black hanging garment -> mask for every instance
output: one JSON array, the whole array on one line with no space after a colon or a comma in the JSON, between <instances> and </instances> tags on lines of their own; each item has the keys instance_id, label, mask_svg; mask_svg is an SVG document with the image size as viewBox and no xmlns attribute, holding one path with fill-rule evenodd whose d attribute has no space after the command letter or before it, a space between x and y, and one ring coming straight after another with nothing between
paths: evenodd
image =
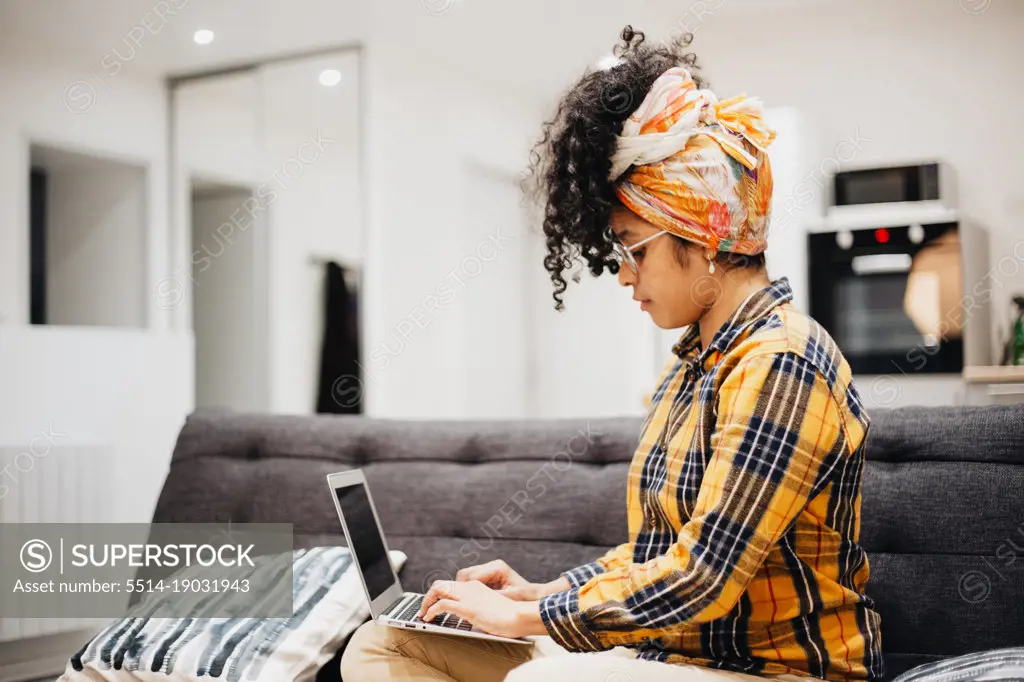
<instances>
[{"instance_id":1,"label":"black hanging garment","mask_svg":"<svg viewBox=\"0 0 1024 682\"><path fill-rule=\"evenodd\" d=\"M324 337L322 348L316 413L362 414L363 392L363 381L358 363L359 348L358 312L355 304L359 293L348 289L345 278L345 269L334 261L326 264Z\"/></svg>"}]
</instances>

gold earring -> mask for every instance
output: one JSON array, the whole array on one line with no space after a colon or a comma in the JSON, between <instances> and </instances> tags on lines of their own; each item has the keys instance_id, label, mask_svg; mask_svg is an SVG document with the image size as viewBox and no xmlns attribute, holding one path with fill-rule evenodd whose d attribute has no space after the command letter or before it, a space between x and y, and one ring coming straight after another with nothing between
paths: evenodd
<instances>
[{"instance_id":1,"label":"gold earring","mask_svg":"<svg viewBox=\"0 0 1024 682\"><path fill-rule=\"evenodd\" d=\"M715 265L713 259L713 255L712 257L709 253L708 258L709 267L708 269L709 273L713 274L715 271Z\"/></svg>"}]
</instances>

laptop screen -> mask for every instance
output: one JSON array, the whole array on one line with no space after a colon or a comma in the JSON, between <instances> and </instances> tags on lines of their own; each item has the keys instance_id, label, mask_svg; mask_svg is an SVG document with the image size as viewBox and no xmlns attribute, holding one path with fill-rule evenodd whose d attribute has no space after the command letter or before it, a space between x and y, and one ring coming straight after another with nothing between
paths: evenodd
<instances>
[{"instance_id":1,"label":"laptop screen","mask_svg":"<svg viewBox=\"0 0 1024 682\"><path fill-rule=\"evenodd\" d=\"M396 582L386 551L381 533L377 525L366 486L362 483L334 489L350 536L351 550L354 554L364 578L371 601L377 598Z\"/></svg>"}]
</instances>

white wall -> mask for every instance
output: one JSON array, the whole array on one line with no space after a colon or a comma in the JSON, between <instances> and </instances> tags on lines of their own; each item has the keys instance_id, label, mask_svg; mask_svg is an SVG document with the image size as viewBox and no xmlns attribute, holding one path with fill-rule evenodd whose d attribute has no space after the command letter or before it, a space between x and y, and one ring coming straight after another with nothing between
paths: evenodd
<instances>
[{"instance_id":1,"label":"white wall","mask_svg":"<svg viewBox=\"0 0 1024 682\"><path fill-rule=\"evenodd\" d=\"M644 397L651 389L663 362L657 360L660 351L667 358L670 345L648 316L631 297L631 289L625 289L609 274L595 279L585 270L577 284L566 274L569 286L563 297L565 308L561 313L554 310L549 277L540 261L544 254L543 241L538 237L531 252L537 257L531 272L535 282L529 288L533 306L533 341L537 358L536 387L537 417L573 417L642 415Z\"/></svg>"},{"instance_id":2,"label":"white wall","mask_svg":"<svg viewBox=\"0 0 1024 682\"><path fill-rule=\"evenodd\" d=\"M775 3L703 3L704 13L665 4L580 14L529 5L515 10L458 3L444 16L375 10L368 38L370 127L370 348L381 348L397 329L406 329L425 297L446 281L465 256L458 240L467 202L459 164L467 157L518 171L558 92L552 74L564 75L561 88L610 49L626 20L658 40L686 28L697 33L693 46L715 91L724 97L743 92L761 97L767 108L794 107L807 123L807 152L788 180L822 203L827 175L845 165L940 157L958 169L962 211L990 229L992 265L1010 252L1022 235L1018 222L1024 203L1016 168L1024 140L1006 133L1005 118L1024 104L1015 69L1024 61L1024 46L1017 37L1024 22L1024 5L996 0L981 14L968 14L959 3L918 0L897 5L871 0L864 2ZM454 304L435 313L426 328L413 327L401 354L369 365L376 380L368 385L370 413L391 416L444 417L468 415L473 379L464 368L485 365L487 349L468 344L470 319ZM997 319L1005 318L1010 292L1024 290L1024 272L1009 263L996 291ZM546 16L526 49L508 51L539 14ZM935 399L935 392L905 390L905 400ZM500 74L487 58L473 59L473 54L502 54ZM942 391L942 402L957 401L956 390ZM777 239L803 239L802 233L785 231ZM770 275L801 277L772 266ZM404 277L396 277L388 266L401 263ZM508 62L522 63L511 81Z\"/></svg>"},{"instance_id":3,"label":"white wall","mask_svg":"<svg viewBox=\"0 0 1024 682\"><path fill-rule=\"evenodd\" d=\"M146 325L148 287L145 286L146 176L143 168L119 164L87 162L69 167L57 167L49 173L47 182L46 293L47 324L56 325L85 325L142 327Z\"/></svg>"},{"instance_id":4,"label":"white wall","mask_svg":"<svg viewBox=\"0 0 1024 682\"><path fill-rule=\"evenodd\" d=\"M473 413L471 384L484 379L468 372L491 362L502 362L491 349L472 342L464 305L467 289L475 280L465 272L463 263L477 248L465 242L473 221L484 224L480 228L516 225L518 218L495 214L469 215L466 166L478 163L515 177L525 168L527 150L541 112L528 93L512 92L440 66L404 32L408 27L381 16L378 37L367 46L369 209L366 256L367 364L367 410L374 416L429 418L458 417ZM432 296L444 301L425 313ZM493 304L500 311L508 300L496 297ZM396 337L404 342L400 353L389 352L397 348Z\"/></svg>"},{"instance_id":5,"label":"white wall","mask_svg":"<svg viewBox=\"0 0 1024 682\"><path fill-rule=\"evenodd\" d=\"M963 212L990 227L992 262L1011 251L1020 231L1016 222L1024 202L1014 170L1024 141L1005 134L1006 113L1022 109L1014 70L1024 56L1017 35L1024 13L1021 4L995 0L980 14L967 14L958 3L921 0L895 5L871 0L860 2L783 3L768 11L747 3L720 3L699 18L682 8L652 5L576 15L568 9L492 8L457 2L448 16L430 16L420 9L399 14L384 6L371 8L367 32L368 160L370 166L368 256L366 351L373 352L397 329L408 329L413 311L441 285L455 285L451 277L467 254L461 252L466 203L461 169L468 158L517 172L555 97L554 74L561 85L608 49L626 19L660 38L683 24L697 32L694 46L716 91L724 96L743 91L760 96L768 106L796 106L819 133L815 157L803 176L818 181L843 141L860 141L855 164L941 156L959 170ZM166 258L166 201L162 164L165 125L161 82L117 77L107 90L96 85L94 105L84 114L68 110L82 107L82 90L68 91L84 74L54 61L24 65L8 58L0 66L0 85L23 94L6 102L0 120L0 315L19 322L27 319L26 241L19 228L24 219L26 137L106 150L148 164L150 237L146 244L147 281L153 284L172 262L187 262L188 252L182 245ZM467 314L455 302L436 311L425 328L413 327L404 351L387 364L369 362L368 407L377 416L463 416L472 400L466 367L483 365L481 357L466 363L466 354L487 352L470 343ZM274 326L272 341L280 410L302 410L308 403L316 333L306 324L298 337L288 336L288 326ZM297 251L284 250L276 268L291 285L274 293L273 310L301 309L304 320L312 319L316 281ZM492 69L488 59L467 57L485 48L522 64L514 81ZM547 18L528 54L510 55L509 48L540 13ZM997 314L1005 310L1010 293L1024 288L1024 274L1013 271L996 291ZM344 246L309 231L308 220L285 227L320 247L344 253ZM149 302L146 319L158 330L185 308L169 312ZM285 160L271 159L270 172ZM343 203L359 206L362 196ZM546 69L543 58L557 56Z\"/></svg>"},{"instance_id":6,"label":"white wall","mask_svg":"<svg viewBox=\"0 0 1024 682\"><path fill-rule=\"evenodd\" d=\"M388 50L370 51L371 165L370 288L370 412L375 415L425 417L519 416L518 385L511 375L529 371L527 415L553 417L591 415L641 414L642 403L680 331L659 332L611 276L595 279L584 272L580 283L569 283L563 313L554 312L550 279L541 262L545 252L538 224L523 225L519 206L491 189L492 183L463 169L470 163L505 169L514 178L525 166L526 154L547 112L540 93L503 92L445 65L443 81L439 65L402 62L400 50L389 45ZM482 236L491 226L514 227L511 238L524 241L485 265L480 277L467 277L462 264L475 248L463 235ZM778 164L779 199L790 196L809 152L791 139L782 141L772 153ZM770 253L773 277L804 263L802 249L789 247ZM819 205L814 201L798 203L784 229L802 232L806 215ZM424 314L424 301L443 287L453 302ZM797 112L776 110L779 129L794 130L801 124ZM391 177L391 158L401 157L405 176L416 180L397 187ZM399 104L409 98L434 116L409 119ZM793 279L802 301L806 300L806 280L797 273ZM402 279L394 276L391 263L404 263ZM505 279L501 286L490 281L495 272ZM526 265L509 266L526 255ZM491 395L507 386L502 398Z\"/></svg>"},{"instance_id":7,"label":"white wall","mask_svg":"<svg viewBox=\"0 0 1024 682\"><path fill-rule=\"evenodd\" d=\"M522 418L532 415L537 402L531 391L536 385L531 369L537 361L531 356L528 290L523 285L528 266L533 265L532 252L528 253L527 234L516 175L468 162L461 170L464 187L465 215L460 252L467 254L460 266L460 278L467 283L463 295L452 303L466 317L465 362L463 377L467 383L460 388L472 399L465 401L465 416L469 418L503 417ZM404 339L396 329L387 344L388 352L398 351ZM425 306L421 319L425 324L431 313Z\"/></svg>"},{"instance_id":8,"label":"white wall","mask_svg":"<svg viewBox=\"0 0 1024 682\"><path fill-rule=\"evenodd\" d=\"M726 94L742 91L759 94L766 102L784 102L798 108L821 132L818 152L806 172L812 189L822 171L841 165L858 165L920 159L944 159L956 170L961 212L988 230L990 267L1003 266L993 274L993 337L1006 322L1012 292L1024 291L1024 266L1012 253L1024 235L1019 222L1024 203L1016 162L1024 150L1024 138L1005 134L1004 115L1024 108L1024 93L1019 85L1018 65L1024 62L1024 46L1018 38L1024 23L1024 4L995 0L982 13L968 14L959 3L918 1L893 4L874 2L830 3L754 18L706 16L694 44L716 86ZM868 404L880 407L963 403L964 385L960 378L911 375L857 377ZM737 44L757 46L758 60L735 57ZM856 155L848 141L860 139ZM978 282L964 282L969 290Z\"/></svg>"},{"instance_id":9,"label":"white wall","mask_svg":"<svg viewBox=\"0 0 1024 682\"><path fill-rule=\"evenodd\" d=\"M162 80L121 77L90 90L81 81L90 74L53 56L3 53L0 46L0 91L5 94L0 113L0 445L4 494L0 506L0 520L143 522L150 520L178 432L193 403L193 351L191 335L168 333L169 316L152 291L167 269L166 102ZM72 182L70 203L53 207L53 226L69 237L73 229L90 227L89 242L73 245L56 237L51 299L56 319L76 323L76 312L91 307L95 322L137 324L132 330L87 326L28 326L28 211L30 148L32 143L115 160L144 170L129 171L130 182L143 183L144 198L124 196L101 177ZM8 619L0 638L23 637L76 626L66 622ZM91 278L80 299L72 296L72 274ZM40 434L56 434L53 447L40 451ZM67 178L57 173L54 189L59 191Z\"/></svg>"},{"instance_id":10,"label":"white wall","mask_svg":"<svg viewBox=\"0 0 1024 682\"><path fill-rule=\"evenodd\" d=\"M184 173L187 190L189 176L197 176L205 179L248 184L260 181L263 148L261 118L261 81L256 71L243 71L184 83L176 87L172 93L175 157L179 172Z\"/></svg>"},{"instance_id":11,"label":"white wall","mask_svg":"<svg viewBox=\"0 0 1024 682\"><path fill-rule=\"evenodd\" d=\"M922 0L892 4L875 1L818 3L755 17L711 15L704 18L693 46L706 65L714 86L726 95L743 91L759 95L769 104L784 103L798 108L820 131L820 145L808 173L851 157L849 140L864 140L850 164L890 163L895 161L936 158L947 160L957 173L962 213L990 230L990 265L996 265L1024 235L1019 223L1024 204L1017 161L1024 152L1024 137L1007 134L1003 117L1024 107L1024 91L1019 86L1019 65L1024 62L1024 46L1018 37L1024 25L1024 6L1017 2L963 3ZM998 319L1006 320L1011 291L1024 291L1024 268L1006 264L993 300ZM758 58L738 53L737 45L748 45ZM964 5L988 8L974 15L964 11Z\"/></svg>"},{"instance_id":12,"label":"white wall","mask_svg":"<svg viewBox=\"0 0 1024 682\"><path fill-rule=\"evenodd\" d=\"M194 272L205 264L202 244L194 241L190 225L192 217L193 185L207 183L253 187L260 183L262 148L258 119L259 87L257 76L252 72L242 72L186 83L176 88L171 95L173 152L170 157L172 223L170 231L172 262L171 272L177 286L188 293L172 311L174 329L191 329L194 317L192 291ZM266 234L253 237L254 241L266 240ZM263 269L260 276L267 277Z\"/></svg>"},{"instance_id":13,"label":"white wall","mask_svg":"<svg viewBox=\"0 0 1024 682\"><path fill-rule=\"evenodd\" d=\"M89 72L61 61L58 55L1 53L0 58L0 92L6 92L0 114L0 317L0 446L23 449L48 424L67 434L68 443L83 443L111 454L113 464L103 485L112 520L144 521L151 515L178 429L192 406L192 351L190 335L168 333L169 316L153 295L154 285L167 273L166 101L162 79L112 78L105 88L83 89L82 80ZM144 237L136 242L144 255L136 266L144 275L131 296L142 303L145 328L123 329L77 326L28 327L28 206L29 147L32 142L145 167ZM103 278L108 270L100 267L93 277Z\"/></svg>"},{"instance_id":14,"label":"white wall","mask_svg":"<svg viewBox=\"0 0 1024 682\"><path fill-rule=\"evenodd\" d=\"M139 79L123 75L110 81L106 89L96 83L90 91L82 79L90 77L87 70L61 62L59 55L5 53L0 45L0 91L18 95L6 97L0 112L0 318L9 323L28 323L28 186L29 144L33 142L146 167L146 231L144 267L147 293L164 274L167 266L166 96L161 78ZM145 321L152 329L167 329L171 317L149 294L145 298Z\"/></svg>"},{"instance_id":15,"label":"white wall","mask_svg":"<svg viewBox=\"0 0 1024 682\"><path fill-rule=\"evenodd\" d=\"M311 262L311 256L335 259L345 264L362 265L364 248L359 169L360 140L358 126L359 96L358 63L354 53L343 53L262 66L256 70L185 83L175 92L176 185L186 188L192 178L253 185L260 200L259 223L246 230L245 239L251 239L257 323L262 333L250 339L245 352L268 358L260 367L269 397L264 408L279 413L312 413L315 405L323 327L324 267ZM184 283L203 255L188 237L189 195L175 189L176 220L174 230L177 275ZM321 86L316 79L323 68L335 68L342 72L342 83L332 88ZM228 318L206 315L200 319L216 323L199 333L231 336L232 332L222 329ZM194 303L189 299L176 314L179 328L191 327L187 312ZM210 271L222 267L219 257L208 266ZM243 410L251 405L244 401L230 405ZM239 214L247 225L251 220L244 210Z\"/></svg>"},{"instance_id":16,"label":"white wall","mask_svg":"<svg viewBox=\"0 0 1024 682\"><path fill-rule=\"evenodd\" d=\"M165 419L162 427L153 429L158 434L178 427L191 405L191 393L181 399L181 386L191 386L191 355L180 356L180 363L168 357L166 330L168 317L151 292L167 267L166 119L164 87L160 78L144 80L123 77L109 81L109 89L82 90L83 70L40 55L0 54L0 91L10 93L0 111L0 313L3 317L0 370L0 440L17 445L24 441L24 429L35 430L50 422L65 425L73 435L108 424L112 447L122 448L129 437L121 401L141 390L150 394L135 404L150 405L162 395L169 396L166 408L154 409L146 419ZM29 147L32 142L121 161L146 168L145 231L142 263L126 266L143 268L142 288L126 295L142 301L147 329L113 330L90 327L21 327L28 323L28 203ZM131 462L129 471L140 465L160 472L170 457L170 442L157 436L147 447L135 440L133 451L120 450ZM113 367L128 347L138 362L137 371L121 373ZM102 279L110 268L98 268L93 277ZM156 497L136 506L143 514ZM179 342L191 345L186 334ZM177 376L184 368L188 377ZM148 483L142 489L151 495Z\"/></svg>"},{"instance_id":17,"label":"white wall","mask_svg":"<svg viewBox=\"0 0 1024 682\"><path fill-rule=\"evenodd\" d=\"M195 381L197 406L224 406L242 410L268 411L270 399L267 377L267 359L259 339L267 332L262 326L263 317L258 307L266 305L266 301L258 297L258 279L267 276L256 254L258 232L266 230L265 218L261 216L244 231L232 229L231 216L253 193L242 188L199 191L195 193L192 206L192 249L200 253L196 266L192 271L193 328L207 332L195 334Z\"/></svg>"},{"instance_id":18,"label":"white wall","mask_svg":"<svg viewBox=\"0 0 1024 682\"><path fill-rule=\"evenodd\" d=\"M311 413L315 409L324 319L324 267L309 258L332 258L345 265L362 266L366 247L361 203L359 122L360 96L358 58L351 52L267 65L260 70L261 104L265 154L264 175L278 194L270 210L270 234L266 245L271 274L269 297L272 410L281 413ZM324 68L334 68L342 73L341 84L325 88L316 80Z\"/></svg>"}]
</instances>

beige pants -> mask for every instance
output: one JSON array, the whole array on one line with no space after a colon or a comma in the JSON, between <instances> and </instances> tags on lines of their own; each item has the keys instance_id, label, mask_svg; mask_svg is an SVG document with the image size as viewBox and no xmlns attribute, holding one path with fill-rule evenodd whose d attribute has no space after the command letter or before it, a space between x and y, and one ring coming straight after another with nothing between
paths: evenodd
<instances>
[{"instance_id":1,"label":"beige pants","mask_svg":"<svg viewBox=\"0 0 1024 682\"><path fill-rule=\"evenodd\" d=\"M534 645L519 645L426 632L416 633L371 623L363 625L354 633L344 652L341 663L342 682L424 681L477 682L640 682L762 682L765 678L689 665L674 665L636 659L634 650L619 647L598 653L571 653L561 648L549 637L532 637ZM785 682L804 682L817 679L790 675L778 675L771 678Z\"/></svg>"}]
</instances>

